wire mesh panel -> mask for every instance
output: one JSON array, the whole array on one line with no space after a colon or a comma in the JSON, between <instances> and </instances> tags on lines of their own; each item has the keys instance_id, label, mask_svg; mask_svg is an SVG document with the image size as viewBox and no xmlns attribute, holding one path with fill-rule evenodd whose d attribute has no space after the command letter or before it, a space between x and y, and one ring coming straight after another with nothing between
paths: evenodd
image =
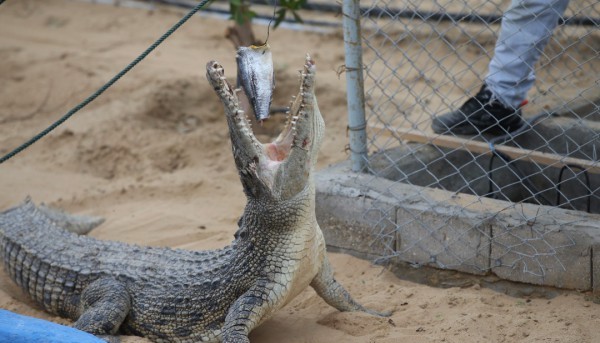
<instances>
[{"instance_id":1,"label":"wire mesh panel","mask_svg":"<svg viewBox=\"0 0 600 343\"><path fill-rule=\"evenodd\" d=\"M596 1L461 0L429 1L376 0L361 3L361 20L370 174L393 182L384 192L402 205L396 209L395 224L387 231L378 230L379 239L396 242L383 254L412 263L483 273L492 269L499 274L517 269L533 278L552 278L548 271L567 268L564 261L575 258L570 248L575 247L579 238L566 229L575 227L584 218L597 222L600 212L600 166L598 162L600 123L600 4Z\"/></svg>"}]
</instances>

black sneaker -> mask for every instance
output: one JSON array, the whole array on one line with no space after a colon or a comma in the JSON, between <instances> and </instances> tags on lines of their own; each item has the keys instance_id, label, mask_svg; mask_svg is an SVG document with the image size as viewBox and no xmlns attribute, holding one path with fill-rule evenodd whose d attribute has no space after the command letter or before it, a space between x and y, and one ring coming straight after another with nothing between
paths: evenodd
<instances>
[{"instance_id":1,"label":"black sneaker","mask_svg":"<svg viewBox=\"0 0 600 343\"><path fill-rule=\"evenodd\" d=\"M476 95L465 102L459 109L433 118L431 127L435 133L442 134L472 135L485 133L499 135L505 134L514 131L522 126L524 122L521 116L521 109L514 109L507 107L495 98L485 83Z\"/></svg>"}]
</instances>

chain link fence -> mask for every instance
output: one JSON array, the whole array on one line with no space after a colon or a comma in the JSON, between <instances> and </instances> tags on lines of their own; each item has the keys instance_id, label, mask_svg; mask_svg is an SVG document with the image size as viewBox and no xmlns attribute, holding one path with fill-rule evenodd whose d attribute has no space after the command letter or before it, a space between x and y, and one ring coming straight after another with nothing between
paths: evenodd
<instances>
[{"instance_id":1,"label":"chain link fence","mask_svg":"<svg viewBox=\"0 0 600 343\"><path fill-rule=\"evenodd\" d=\"M548 269L565 269L568 250L577 244L578 238L565 229L576 227L582 217L597 221L600 213L600 138L600 3L592 0L570 1L564 13L560 8L562 1L459 0L455 1L372 0L360 2L368 149L367 169L374 179L383 178L394 183L385 190L386 196L408 205L398 209L375 205L364 216L370 218L385 256L416 264L484 273L494 268L497 273L518 269L532 277L549 277ZM510 75L523 79L507 89L517 92L535 77L533 85L526 93L527 104L521 108L524 124L519 130L503 129L491 135L481 125L476 134L458 135L452 127L440 134L432 130L432 119L460 108L499 70L491 71L490 62L502 46L499 36L512 4L521 11L536 11L507 34L540 53L538 58L527 62L531 71L523 75ZM532 43L526 26L544 19L545 11L555 11L558 24L555 29L548 25L548 45ZM520 52L509 46L503 53L518 59ZM506 103L494 90L492 100ZM521 71L512 68L500 71L515 74Z\"/></svg>"}]
</instances>

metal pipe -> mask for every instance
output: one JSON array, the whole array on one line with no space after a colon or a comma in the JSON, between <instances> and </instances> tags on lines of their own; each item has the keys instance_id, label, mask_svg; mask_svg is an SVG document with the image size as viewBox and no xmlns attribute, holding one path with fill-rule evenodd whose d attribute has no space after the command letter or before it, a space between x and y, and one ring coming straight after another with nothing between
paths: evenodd
<instances>
[{"instance_id":1,"label":"metal pipe","mask_svg":"<svg viewBox=\"0 0 600 343\"><path fill-rule=\"evenodd\" d=\"M442 22L482 24L486 25L499 24L502 18L502 14L489 14L474 12L461 12L427 11L403 8L379 7L369 7L365 6L360 8L361 17L369 17L381 19L394 20L402 18L416 20ZM571 26L587 26L598 27L600 24L600 17L578 16L566 16L559 18L558 25ZM340 10L339 4L320 3L312 3L308 1L300 7L302 10L322 12L339 14ZM184 8L193 8L196 2L191 0L145 0L152 3L156 3L174 6ZM305 26L315 26L336 27L340 25L334 21L303 20ZM230 17L231 14L229 10L209 7L202 11L205 12L222 14ZM259 5L274 6L277 1L269 0L252 0L251 5ZM268 20L272 19L272 15L266 15L258 14L253 18ZM283 23L297 23L296 19L284 19ZM100 1L98 0L82 0L85 1ZM227 3L224 1L217 1L221 3Z\"/></svg>"},{"instance_id":2,"label":"metal pipe","mask_svg":"<svg viewBox=\"0 0 600 343\"><path fill-rule=\"evenodd\" d=\"M460 23L495 24L499 24L502 18L503 14L489 14L474 12L447 12L442 9L435 11L429 11L405 8L397 8L386 6L366 6L360 8L361 16L382 19L395 20L402 18L426 21L445 22ZM558 24L568 26L588 26L597 27L600 23L600 18L587 16L583 15L573 16L567 16L559 18ZM334 13L339 13L340 9L339 4L325 3L315 3L308 1L300 7L305 10ZM252 4L260 4L272 6L275 2L272 0L252 0Z\"/></svg>"},{"instance_id":3,"label":"metal pipe","mask_svg":"<svg viewBox=\"0 0 600 343\"><path fill-rule=\"evenodd\" d=\"M367 143L364 94L362 54L362 49L360 27L360 11L359 0L344 0L342 5L345 57L345 65L347 96L349 140L349 145L351 153L352 171L359 172L365 171L367 164Z\"/></svg>"},{"instance_id":4,"label":"metal pipe","mask_svg":"<svg viewBox=\"0 0 600 343\"><path fill-rule=\"evenodd\" d=\"M322 31L314 28L316 27L332 27L336 28L340 26L339 22L334 21L314 20L307 19L302 21L302 23L297 22L295 19L290 19L286 18L282 20L282 27L285 27L285 24L298 25L302 25L302 29L308 31ZM188 9L195 7L196 2L185 0L145 0L154 3L170 6ZM229 9L223 8L208 7L204 9L202 13L210 13L219 15L223 15L224 18L231 19L231 13ZM262 14L258 13L253 16L253 20L259 19L265 21L265 24L270 22L273 18L272 14ZM250 4L254 5L255 1ZM267 4L266 0L263 4ZM290 29L290 26L286 27Z\"/></svg>"}]
</instances>

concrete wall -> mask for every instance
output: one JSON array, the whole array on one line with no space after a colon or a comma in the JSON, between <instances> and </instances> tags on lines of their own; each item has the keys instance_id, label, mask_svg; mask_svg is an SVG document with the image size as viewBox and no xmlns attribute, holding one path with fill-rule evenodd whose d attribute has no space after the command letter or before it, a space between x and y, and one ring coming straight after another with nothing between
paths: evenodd
<instances>
[{"instance_id":1,"label":"concrete wall","mask_svg":"<svg viewBox=\"0 0 600 343\"><path fill-rule=\"evenodd\" d=\"M329 246L361 256L378 257L391 257L392 263L402 263L448 269L480 275L492 273L506 280L570 289L600 291L600 216L553 207L514 203L400 183L369 175L351 173L347 164L343 163L317 173L317 217Z\"/></svg>"}]
</instances>

